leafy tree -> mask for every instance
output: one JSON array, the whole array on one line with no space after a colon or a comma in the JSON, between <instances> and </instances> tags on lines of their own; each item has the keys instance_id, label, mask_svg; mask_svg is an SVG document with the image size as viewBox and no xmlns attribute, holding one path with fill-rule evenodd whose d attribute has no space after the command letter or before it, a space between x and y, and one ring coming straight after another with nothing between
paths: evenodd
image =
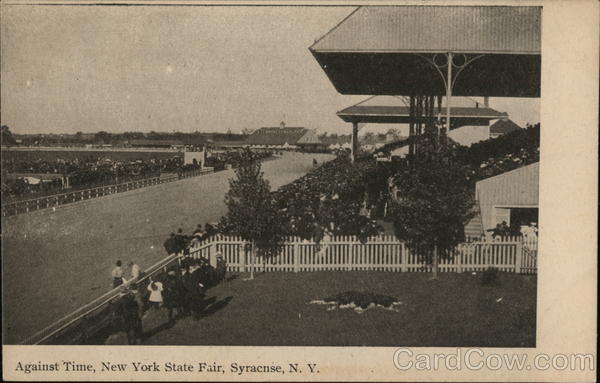
<instances>
[{"instance_id":1,"label":"leafy tree","mask_svg":"<svg viewBox=\"0 0 600 383\"><path fill-rule=\"evenodd\" d=\"M111 134L105 131L100 131L95 134L95 138L97 142L101 142L106 144L110 142L111 138Z\"/></svg>"},{"instance_id":2,"label":"leafy tree","mask_svg":"<svg viewBox=\"0 0 600 383\"><path fill-rule=\"evenodd\" d=\"M426 262L432 265L434 279L438 277L438 259L451 257L452 249L465 240L464 226L472 216L473 196L467 168L457 158L454 146L441 143L435 133L426 133L418 139L418 152L411 166L404 167L394 176L393 181L399 192L399 199L392 203L391 214L396 235L400 239L405 241L410 250L422 256Z\"/></svg>"},{"instance_id":3,"label":"leafy tree","mask_svg":"<svg viewBox=\"0 0 600 383\"><path fill-rule=\"evenodd\" d=\"M11 145L15 145L16 141L12 135L11 131L10 133L10 128L6 125L2 125L1 128L0 135L1 133L0 140L1 144L4 145L10 146Z\"/></svg>"},{"instance_id":4,"label":"leafy tree","mask_svg":"<svg viewBox=\"0 0 600 383\"><path fill-rule=\"evenodd\" d=\"M222 230L240 236L245 240L252 242L251 263L251 272L250 279L254 279L254 267L256 255L263 257L274 255L279 251L283 237L281 228L284 223L274 206L274 197L270 190L269 182L264 178L260 163L250 150L246 149L242 156L239 167L235 171L236 177L230 180L230 189L226 195L225 200L228 211L219 224Z\"/></svg>"}]
</instances>

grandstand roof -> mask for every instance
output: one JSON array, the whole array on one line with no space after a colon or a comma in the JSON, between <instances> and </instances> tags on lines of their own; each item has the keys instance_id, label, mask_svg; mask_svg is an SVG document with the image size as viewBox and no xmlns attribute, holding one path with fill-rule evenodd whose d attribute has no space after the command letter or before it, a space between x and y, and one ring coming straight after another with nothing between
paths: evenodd
<instances>
[{"instance_id":1,"label":"grandstand roof","mask_svg":"<svg viewBox=\"0 0 600 383\"><path fill-rule=\"evenodd\" d=\"M344 109L336 113L340 118L347 122L384 123L410 123L410 109L407 98L403 97L376 96ZM496 119L507 115L485 106L472 99L465 97L455 97L451 103L451 116L453 119L453 125L462 126L468 123L474 125L487 125L491 119ZM442 105L445 109L445 97ZM395 100L395 104L389 102ZM376 105L379 103L388 105Z\"/></svg>"},{"instance_id":2,"label":"grandstand roof","mask_svg":"<svg viewBox=\"0 0 600 383\"><path fill-rule=\"evenodd\" d=\"M365 6L358 8L345 19L319 39L309 48L337 90L343 94L445 94L444 84L437 71L426 59L433 59L436 54L452 52L461 57L472 58L483 55L467 66L456 83L453 92L457 96L530 97L540 97L541 45L541 7L476 6Z\"/></svg>"},{"instance_id":3,"label":"grandstand roof","mask_svg":"<svg viewBox=\"0 0 600 383\"><path fill-rule=\"evenodd\" d=\"M490 134L504 134L517 130L521 129L521 127L509 119L500 119L492 124L491 126L490 124Z\"/></svg>"}]
</instances>

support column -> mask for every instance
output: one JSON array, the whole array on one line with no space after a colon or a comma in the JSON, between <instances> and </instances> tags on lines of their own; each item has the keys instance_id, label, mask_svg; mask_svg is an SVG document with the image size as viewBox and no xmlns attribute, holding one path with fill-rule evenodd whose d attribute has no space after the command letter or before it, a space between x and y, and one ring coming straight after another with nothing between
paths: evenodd
<instances>
[{"instance_id":1,"label":"support column","mask_svg":"<svg viewBox=\"0 0 600 383\"><path fill-rule=\"evenodd\" d=\"M453 56L453 52L447 52L447 74L446 87L447 92L446 96L447 100L446 121L446 134L450 133L451 125L451 111L450 107L452 95L452 89L453 85L452 76Z\"/></svg>"},{"instance_id":2,"label":"support column","mask_svg":"<svg viewBox=\"0 0 600 383\"><path fill-rule=\"evenodd\" d=\"M415 153L415 146L414 142L415 138L415 97L410 95L410 100L409 119L410 117L409 126L409 159L413 157Z\"/></svg>"},{"instance_id":3,"label":"support column","mask_svg":"<svg viewBox=\"0 0 600 383\"><path fill-rule=\"evenodd\" d=\"M358 150L357 151L358 145L358 122L353 122L352 125L352 131L351 152L351 162L353 163L355 162Z\"/></svg>"}]
</instances>

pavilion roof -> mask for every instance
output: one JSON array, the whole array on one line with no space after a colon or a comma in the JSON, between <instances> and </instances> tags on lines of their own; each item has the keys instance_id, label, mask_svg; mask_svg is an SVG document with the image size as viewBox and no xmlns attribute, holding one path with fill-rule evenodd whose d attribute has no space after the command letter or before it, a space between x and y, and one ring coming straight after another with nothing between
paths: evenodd
<instances>
[{"instance_id":1,"label":"pavilion roof","mask_svg":"<svg viewBox=\"0 0 600 383\"><path fill-rule=\"evenodd\" d=\"M410 109L407 98L401 97L376 96L349 107L337 112L337 115L346 122L385 123L408 123L410 116ZM460 119L460 125L471 123L475 125L487 124L490 120L508 116L506 114L495 110L467 97L455 97L451 103L451 117L455 119ZM445 97L442 105L445 109Z\"/></svg>"},{"instance_id":2,"label":"pavilion roof","mask_svg":"<svg viewBox=\"0 0 600 383\"><path fill-rule=\"evenodd\" d=\"M541 51L541 7L489 6L365 6L358 8L345 19L316 42L310 49L315 51L348 52L373 51L386 52L447 52L507 54L528 54L539 55Z\"/></svg>"},{"instance_id":3,"label":"pavilion roof","mask_svg":"<svg viewBox=\"0 0 600 383\"><path fill-rule=\"evenodd\" d=\"M337 90L343 94L408 95L412 94L439 95L445 94L444 84L436 68L431 63L432 59L442 64L444 59L435 56L451 51L460 62L473 59L465 68L456 82L453 91L454 96L526 97L539 97L541 76L541 7L499 6L364 6L357 9L318 40L309 48Z\"/></svg>"}]
</instances>

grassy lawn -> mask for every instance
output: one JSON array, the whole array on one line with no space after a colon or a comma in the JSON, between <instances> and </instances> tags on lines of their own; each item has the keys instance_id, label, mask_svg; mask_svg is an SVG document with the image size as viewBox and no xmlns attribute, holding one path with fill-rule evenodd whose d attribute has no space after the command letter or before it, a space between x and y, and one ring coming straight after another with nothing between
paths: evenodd
<instances>
[{"instance_id":1,"label":"grassy lawn","mask_svg":"<svg viewBox=\"0 0 600 383\"><path fill-rule=\"evenodd\" d=\"M438 281L430 280L429 273L347 272L260 273L254 281L243 281L244 274L209 291L206 297L215 301L213 309L209 306L205 315L197 321L188 317L179 319L171 328L160 327L162 320L156 317L146 320L143 327L147 334L144 344L196 345L312 346L429 346L534 347L536 323L536 277L501 273L496 286L480 286L480 273L442 274ZM350 309L327 311L324 305L307 304L312 300L325 298L347 290L355 290L386 294L397 298L403 303L397 312L374 308L359 314Z\"/></svg>"}]
</instances>

